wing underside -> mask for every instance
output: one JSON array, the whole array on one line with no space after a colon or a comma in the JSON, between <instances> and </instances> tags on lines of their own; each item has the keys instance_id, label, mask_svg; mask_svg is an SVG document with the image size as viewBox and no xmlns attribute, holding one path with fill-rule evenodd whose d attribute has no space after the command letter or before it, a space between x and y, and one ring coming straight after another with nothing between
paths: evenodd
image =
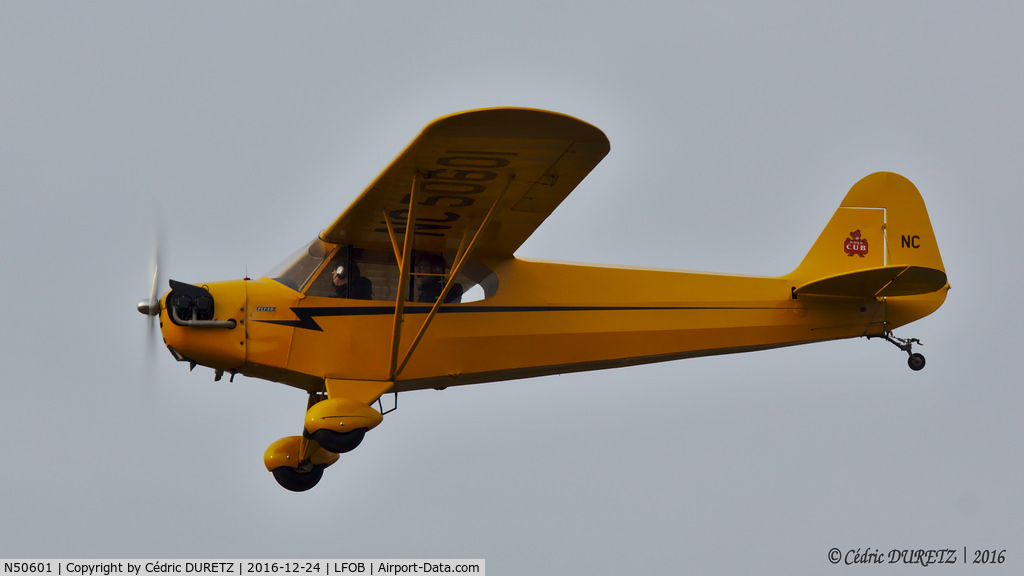
<instances>
[{"instance_id":1,"label":"wing underside","mask_svg":"<svg viewBox=\"0 0 1024 576\"><path fill-rule=\"evenodd\" d=\"M494 210L474 249L477 254L510 256L610 150L608 140L600 130L575 118L555 113L529 109L503 108L472 111L444 117L430 124L338 218L319 235L328 242L371 248L395 247L395 237L404 237L411 206L413 210L414 247L418 250L454 252L479 229L488 213Z\"/></svg>"}]
</instances>

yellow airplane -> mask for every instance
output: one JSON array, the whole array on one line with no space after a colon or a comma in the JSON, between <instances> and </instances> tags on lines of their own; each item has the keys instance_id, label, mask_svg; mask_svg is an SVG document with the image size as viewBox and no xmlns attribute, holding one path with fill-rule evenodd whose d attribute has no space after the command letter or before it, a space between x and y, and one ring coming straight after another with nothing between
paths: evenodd
<instances>
[{"instance_id":1,"label":"yellow airplane","mask_svg":"<svg viewBox=\"0 0 1024 576\"><path fill-rule=\"evenodd\" d=\"M922 369L925 358L911 349L919 340L894 337L892 330L934 312L944 301L949 285L923 200L912 182L894 173L876 173L857 181L797 269L781 277L760 277L546 262L515 257L514 252L609 151L609 141L598 128L566 115L533 109L495 108L453 114L432 122L334 222L280 267L262 278L195 284L172 281L167 293L139 303L140 312L159 319L164 342L175 359L212 368L218 381L225 372L276 381L309 393L302 434L277 440L265 452L265 465L283 487L296 492L311 489L341 454L355 448L386 413L381 396L400 392L617 367L855 337L885 338L907 353L912 370Z\"/></svg>"}]
</instances>

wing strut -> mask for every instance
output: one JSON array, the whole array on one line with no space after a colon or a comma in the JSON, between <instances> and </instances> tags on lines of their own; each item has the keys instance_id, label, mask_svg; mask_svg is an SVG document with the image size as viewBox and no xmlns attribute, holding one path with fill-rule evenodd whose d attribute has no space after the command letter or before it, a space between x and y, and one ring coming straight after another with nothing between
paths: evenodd
<instances>
[{"instance_id":1,"label":"wing strut","mask_svg":"<svg viewBox=\"0 0 1024 576\"><path fill-rule=\"evenodd\" d=\"M406 223L402 253L398 261L400 272L398 290L396 300L389 368L388 372L390 381L394 381L397 374L396 368L398 357L398 351L401 338L401 328L403 321L407 289L410 277L411 269L409 265L415 233L414 229L417 200L417 191L419 179L419 174L415 173L413 178ZM392 236L393 245L397 250L397 245L389 219L387 219L389 232Z\"/></svg>"},{"instance_id":2,"label":"wing strut","mask_svg":"<svg viewBox=\"0 0 1024 576\"><path fill-rule=\"evenodd\" d=\"M453 265L449 272L448 278L440 294L428 314L406 353L403 360L396 370L391 371L393 381L403 371L440 307L444 302L447 295L463 265L467 261L483 231L489 223L496 210L515 178L515 174L510 174L508 181L495 200L471 239L467 246L468 229L462 240ZM411 228L407 227L406 237L408 239Z\"/></svg>"}]
</instances>

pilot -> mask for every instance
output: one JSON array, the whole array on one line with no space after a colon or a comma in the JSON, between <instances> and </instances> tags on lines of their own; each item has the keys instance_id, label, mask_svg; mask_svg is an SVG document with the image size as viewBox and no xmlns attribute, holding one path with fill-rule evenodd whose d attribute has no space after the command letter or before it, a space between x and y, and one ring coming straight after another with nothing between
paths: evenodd
<instances>
[{"instance_id":1,"label":"pilot","mask_svg":"<svg viewBox=\"0 0 1024 576\"><path fill-rule=\"evenodd\" d=\"M360 275L357 263L353 262L351 266L339 265L332 273L332 283L334 287L336 296L346 298L368 300L372 299L372 282L366 277Z\"/></svg>"},{"instance_id":2,"label":"pilot","mask_svg":"<svg viewBox=\"0 0 1024 576\"><path fill-rule=\"evenodd\" d=\"M417 260L415 270L417 274L422 275L418 282L418 291L416 301L421 302L427 302L432 303L437 301L444 287L444 280L445 264L442 256L435 254L421 254ZM461 284L455 283L450 289L445 298L445 303L460 302L463 291Z\"/></svg>"}]
</instances>

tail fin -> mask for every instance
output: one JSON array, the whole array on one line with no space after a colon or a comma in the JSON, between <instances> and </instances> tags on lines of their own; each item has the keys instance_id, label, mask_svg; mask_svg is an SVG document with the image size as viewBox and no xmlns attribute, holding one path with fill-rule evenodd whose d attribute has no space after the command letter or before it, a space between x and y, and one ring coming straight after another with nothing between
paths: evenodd
<instances>
[{"instance_id":1,"label":"tail fin","mask_svg":"<svg viewBox=\"0 0 1024 576\"><path fill-rule=\"evenodd\" d=\"M920 295L939 291L946 286L946 275L923 199L915 186L907 179L894 173L880 172L865 177L853 186L834 215L797 269L788 276L795 282L794 294L867 297Z\"/></svg>"}]
</instances>

